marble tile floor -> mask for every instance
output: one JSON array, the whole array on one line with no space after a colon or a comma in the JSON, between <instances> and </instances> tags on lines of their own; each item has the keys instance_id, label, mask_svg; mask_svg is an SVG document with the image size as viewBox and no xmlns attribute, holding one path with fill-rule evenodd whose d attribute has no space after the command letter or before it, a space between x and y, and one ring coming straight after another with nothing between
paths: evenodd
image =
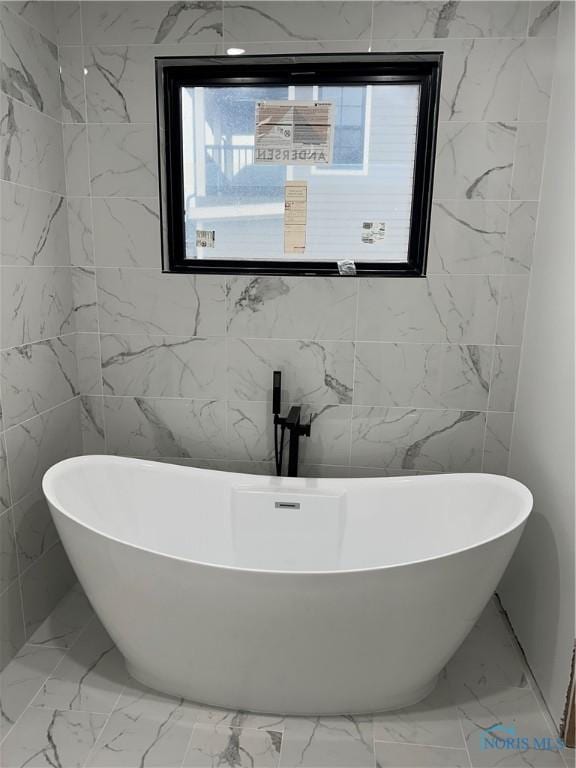
<instances>
[{"instance_id":1,"label":"marble tile floor","mask_svg":"<svg viewBox=\"0 0 576 768\"><path fill-rule=\"evenodd\" d=\"M50 766L54 768L216 768L436 768L492 768L496 766L532 766L538 768L574 766L574 751L561 749L482 749L482 739L492 725L514 728L518 737L550 739L548 746L555 746L556 733L496 600L492 601L455 657L450 661L435 691L424 702L403 711L363 717L296 718L214 709L155 693L130 679L120 656L77 584L0 675L0 764L5 768Z\"/></svg>"}]
</instances>

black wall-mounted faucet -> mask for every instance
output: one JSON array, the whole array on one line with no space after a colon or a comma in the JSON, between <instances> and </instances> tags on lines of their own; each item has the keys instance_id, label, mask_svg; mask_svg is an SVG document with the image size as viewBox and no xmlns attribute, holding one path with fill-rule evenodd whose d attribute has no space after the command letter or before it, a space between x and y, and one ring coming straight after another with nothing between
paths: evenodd
<instances>
[{"instance_id":1,"label":"black wall-mounted faucet","mask_svg":"<svg viewBox=\"0 0 576 768\"><path fill-rule=\"evenodd\" d=\"M311 421L307 424L301 424L301 406L292 406L286 417L280 417L281 403L281 371L273 371L273 401L275 456L276 472L277 476L282 476L283 455L285 431L289 431L288 476L295 478L298 474L299 444L300 436L310 436L311 430ZM280 437L277 435L280 427Z\"/></svg>"}]
</instances>

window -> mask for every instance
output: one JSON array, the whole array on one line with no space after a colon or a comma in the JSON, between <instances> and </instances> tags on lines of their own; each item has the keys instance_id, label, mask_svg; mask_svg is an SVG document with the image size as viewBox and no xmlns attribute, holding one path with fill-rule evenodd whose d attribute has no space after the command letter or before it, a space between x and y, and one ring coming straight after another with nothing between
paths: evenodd
<instances>
[{"instance_id":1,"label":"window","mask_svg":"<svg viewBox=\"0 0 576 768\"><path fill-rule=\"evenodd\" d=\"M363 169L365 160L365 152L368 147L370 137L366 135L366 129L369 124L369 117L367 113L368 97L371 92L369 86L347 87L323 86L318 89L318 100L333 102L334 106L334 135L332 164L327 168L317 167L318 170L342 170Z\"/></svg>"},{"instance_id":2,"label":"window","mask_svg":"<svg viewBox=\"0 0 576 768\"><path fill-rule=\"evenodd\" d=\"M389 54L337 55L275 56L157 59L163 258L164 271L250 274L369 275L424 275L425 268L433 175L441 54Z\"/></svg>"}]
</instances>

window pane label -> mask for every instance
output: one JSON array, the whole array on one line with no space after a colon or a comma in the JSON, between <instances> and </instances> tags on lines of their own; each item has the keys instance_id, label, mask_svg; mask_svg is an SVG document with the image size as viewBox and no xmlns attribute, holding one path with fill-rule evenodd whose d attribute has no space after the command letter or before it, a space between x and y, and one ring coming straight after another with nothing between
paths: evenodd
<instances>
[{"instance_id":1,"label":"window pane label","mask_svg":"<svg viewBox=\"0 0 576 768\"><path fill-rule=\"evenodd\" d=\"M326 165L332 162L334 130L334 107L331 102L319 101L259 101L256 105L255 150L254 164L307 165Z\"/></svg>"}]
</instances>

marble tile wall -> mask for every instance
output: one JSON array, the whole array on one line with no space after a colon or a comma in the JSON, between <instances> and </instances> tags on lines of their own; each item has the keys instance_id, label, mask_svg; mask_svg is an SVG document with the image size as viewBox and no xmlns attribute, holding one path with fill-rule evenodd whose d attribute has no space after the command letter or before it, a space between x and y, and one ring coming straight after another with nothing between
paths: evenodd
<instances>
[{"instance_id":1,"label":"marble tile wall","mask_svg":"<svg viewBox=\"0 0 576 768\"><path fill-rule=\"evenodd\" d=\"M58 3L66 176L72 263L78 267L76 305L83 312L79 347L84 450L164 459L241 470L270 472L273 451L270 410L272 369L284 369L285 401L303 404L312 421L312 436L302 447L303 473L361 475L448 471L506 471L518 365L536 219L557 21L557 2L195 2L86 2ZM252 52L444 51L444 64L428 278L395 280L162 275L160 265L153 57L223 53L231 43Z\"/></svg>"},{"instance_id":2,"label":"marble tile wall","mask_svg":"<svg viewBox=\"0 0 576 768\"><path fill-rule=\"evenodd\" d=\"M38 627L75 580L40 490L42 474L55 461L81 452L79 385L77 365L77 322L85 317L89 309L73 304L73 285L83 286L82 277L71 268L62 135L57 21L52 2L0 2L0 305L0 668L6 663ZM89 346L79 344L86 355Z\"/></svg>"}]
</instances>

